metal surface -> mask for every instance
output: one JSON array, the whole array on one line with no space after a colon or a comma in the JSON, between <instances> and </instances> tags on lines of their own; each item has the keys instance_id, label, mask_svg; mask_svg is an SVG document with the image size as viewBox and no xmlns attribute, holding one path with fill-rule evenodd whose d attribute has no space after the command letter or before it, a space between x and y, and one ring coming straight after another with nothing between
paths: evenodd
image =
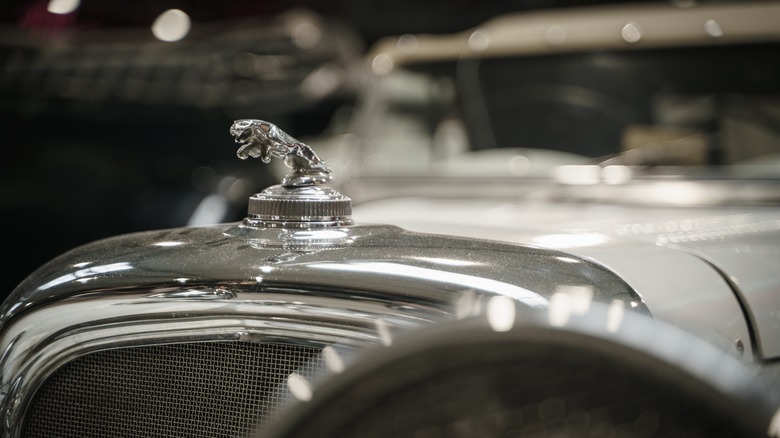
<instances>
[{"instance_id":1,"label":"metal surface","mask_svg":"<svg viewBox=\"0 0 780 438\"><path fill-rule=\"evenodd\" d=\"M379 346L359 355L347 371L318 387L309 403L295 407L263 436L295 438L345 436L397 437L428 436L508 437L524 436L545 437L672 437L691 436L722 437L773 437L779 399L778 384L759 377L757 368L679 329L641 315L621 313L619 308L594 305L588 313L562 321L555 319L556 305L545 311L518 311L517 315L503 308L492 308L473 318L441 324L403 338L390 347Z\"/></svg>"},{"instance_id":2,"label":"metal surface","mask_svg":"<svg viewBox=\"0 0 780 438\"><path fill-rule=\"evenodd\" d=\"M593 301L615 303L639 313L649 313L640 296L616 275L598 264L560 252L500 243L408 232L393 226L349 226L350 199L321 184L330 181L330 171L311 149L271 124L256 120L235 121L231 133L241 145L238 157L259 156L263 162L281 156L293 170L280 185L270 187L250 199L249 215L243 223L153 231L109 238L74 249L39 269L20 284L0 309L0 392L5 434L18 437L23 418L41 406L56 402L62 391L52 391L53 397L31 402L44 381L66 363L80 363L82 356L118 348L228 340L358 346L376 343L390 345L397 332L437 321L469 317L497 297L531 308L546 308L551 300L569 300L573 313L585 312Z\"/></svg>"},{"instance_id":3,"label":"metal surface","mask_svg":"<svg viewBox=\"0 0 780 438\"><path fill-rule=\"evenodd\" d=\"M230 133L234 138L235 142L242 145L237 152L237 156L242 159L250 157L260 158L263 163L270 163L272 158L282 158L287 166L292 169L292 173L284 177L282 185L288 187L301 187L327 183L331 181L331 171L316 154L311 147L297 140L274 125L266 121L253 119L242 119L234 122L230 129Z\"/></svg>"},{"instance_id":4,"label":"metal surface","mask_svg":"<svg viewBox=\"0 0 780 438\"><path fill-rule=\"evenodd\" d=\"M28 438L41 437L59 437L116 436L145 438L151 436L176 438L191 435L245 437L251 436L257 428L276 419L278 411L295 399L288 386L289 376L294 375L311 382L327 372L320 347L283 343L215 342L183 343L113 349L85 355L68 363L51 376L37 394L25 421L24 436Z\"/></svg>"},{"instance_id":5,"label":"metal surface","mask_svg":"<svg viewBox=\"0 0 780 438\"><path fill-rule=\"evenodd\" d=\"M247 225L258 227L272 227L305 228L339 226L351 225L351 199L332 188L317 185L288 188L282 185L276 185L263 190L249 198L248 215L243 222Z\"/></svg>"},{"instance_id":6,"label":"metal surface","mask_svg":"<svg viewBox=\"0 0 780 438\"><path fill-rule=\"evenodd\" d=\"M779 273L780 223L774 117L759 117L747 109L761 106L750 99L773 101L779 85L773 80L763 82L726 72L738 71L754 77L774 69L764 62L780 40L780 2L703 3L685 2L591 6L505 14L461 33L446 35L406 35L381 41L370 50L371 83L366 86L354 121L357 149L362 155L346 170L354 176L343 183L355 202L353 217L359 223L390 223L410 230L534 245L560 250L604 264L625 280L640 294L654 316L690 331L723 348L770 367L780 355ZM725 112L711 119L706 106L669 106L660 103L668 91L683 98L743 95L751 130L732 130ZM676 137L679 142L652 136L641 141L627 141L633 125L689 127L683 113L718 141L717 153L702 158L699 131ZM620 104L602 106L609 122L601 124L577 111L604 96ZM766 148L750 156L755 137L762 137L767 130ZM591 140L587 134L612 131L617 135ZM552 84L565 85L547 95L544 88ZM542 151L564 151L570 156L538 154ZM406 166L406 155L423 157ZM740 69L722 69L724 64L740 65ZM447 110L430 116L440 104ZM623 118L633 111L644 115Z\"/></svg>"},{"instance_id":7,"label":"metal surface","mask_svg":"<svg viewBox=\"0 0 780 438\"><path fill-rule=\"evenodd\" d=\"M779 182L768 179L727 179L723 178L683 179L672 176L652 178L635 178L628 184L615 185L600 182L584 185L574 185L560 184L552 178L523 178L502 176L500 167L493 167L496 177L484 176L436 177L423 176L373 177L369 176L352 179L344 183L344 191L348 192L355 204L390 198L409 197L456 198L475 199L484 198L487 192L491 198L509 201L526 199L536 202L545 201L554 202L589 202L651 207L685 206L694 208L705 207L756 206L777 204L780 200Z\"/></svg>"},{"instance_id":8,"label":"metal surface","mask_svg":"<svg viewBox=\"0 0 780 438\"><path fill-rule=\"evenodd\" d=\"M776 272L780 267L772 249L780 247L780 210L772 207L658 207L615 203L545 202L496 199L460 199L407 197L367 203L355 206L354 216L359 222L370 223L380 221L401 226L409 230L505 241L556 249L604 264L623 278L641 295L654 317L685 328L728 350L735 351L735 339L752 340L743 346L745 357L774 358L780 345L777 336L776 307L770 298L780 285ZM726 278L706 261L712 257L715 265L721 267ZM747 306L747 315L741 306Z\"/></svg>"},{"instance_id":9,"label":"metal surface","mask_svg":"<svg viewBox=\"0 0 780 438\"><path fill-rule=\"evenodd\" d=\"M592 301L620 301L627 309L648 312L640 297L615 274L594 262L559 252L501 243L408 232L392 226L361 226L318 229L256 228L234 223L211 227L164 230L115 237L80 247L50 262L25 280L2 307L0 388L6 427L12 437L26 412L32 392L62 363L89 352L133 344L190 342L199 339L295 339L331 344L361 345L390 342L398 332L432 322L468 316L482 308L490 297L501 296L528 307L545 308L553 297L566 296L586 306Z\"/></svg>"},{"instance_id":10,"label":"metal surface","mask_svg":"<svg viewBox=\"0 0 780 438\"><path fill-rule=\"evenodd\" d=\"M676 245L708 262L728 280L740 297L746 309L746 313L754 330L755 339L761 356L767 358L780 358L780 306L777 295L780 291L780 279L777 274L780 270L780 214L765 212L753 216L750 222L746 221L733 228L730 233L723 235L711 234L689 239Z\"/></svg>"},{"instance_id":11,"label":"metal surface","mask_svg":"<svg viewBox=\"0 0 780 438\"><path fill-rule=\"evenodd\" d=\"M291 173L283 177L281 185L272 186L249 198L248 215L243 224L254 227L295 228L318 228L351 225L351 199L332 188L322 185L332 181L331 171L309 146L300 142L269 122L251 119L236 120L230 128L230 133L241 146L237 152L238 158L259 157L263 163L269 163L272 158L282 158L287 166L293 169Z\"/></svg>"}]
</instances>

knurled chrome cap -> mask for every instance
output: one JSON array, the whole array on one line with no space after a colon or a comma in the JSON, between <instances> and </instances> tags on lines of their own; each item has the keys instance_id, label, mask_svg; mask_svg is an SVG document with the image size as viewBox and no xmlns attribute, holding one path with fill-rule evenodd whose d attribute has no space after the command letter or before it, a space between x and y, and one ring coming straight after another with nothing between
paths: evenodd
<instances>
[{"instance_id":1,"label":"knurled chrome cap","mask_svg":"<svg viewBox=\"0 0 780 438\"><path fill-rule=\"evenodd\" d=\"M247 222L252 225L297 227L352 225L351 215L352 209L350 198L327 186L287 187L277 185L268 188L254 195L249 198Z\"/></svg>"},{"instance_id":2,"label":"knurled chrome cap","mask_svg":"<svg viewBox=\"0 0 780 438\"><path fill-rule=\"evenodd\" d=\"M351 199L326 185L332 180L331 170L317 155L311 147L295 139L271 123L256 119L241 119L234 122L229 132L240 146L236 154L241 158L258 157L266 164L273 158L281 158L293 171L282 178L282 185L272 186L250 197L248 205L248 215L244 220L245 225L256 227L311 228L352 225L351 212Z\"/></svg>"}]
</instances>

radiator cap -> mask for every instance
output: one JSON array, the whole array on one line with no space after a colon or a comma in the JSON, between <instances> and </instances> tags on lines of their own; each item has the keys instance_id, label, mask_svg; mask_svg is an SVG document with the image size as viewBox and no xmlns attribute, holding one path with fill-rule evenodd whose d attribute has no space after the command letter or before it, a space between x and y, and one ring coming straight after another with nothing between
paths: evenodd
<instances>
[{"instance_id":1,"label":"radiator cap","mask_svg":"<svg viewBox=\"0 0 780 438\"><path fill-rule=\"evenodd\" d=\"M229 132L240 146L236 154L240 159L260 158L263 163L270 163L272 158L281 158L287 166L291 168L291 172L283 177L281 184L269 187L249 198L248 215L244 220L244 224L252 227L311 228L334 227L352 225L351 212L351 199L326 185L332 181L331 171L310 146L295 139L273 124L262 120L252 119L241 119L234 122Z\"/></svg>"}]
</instances>

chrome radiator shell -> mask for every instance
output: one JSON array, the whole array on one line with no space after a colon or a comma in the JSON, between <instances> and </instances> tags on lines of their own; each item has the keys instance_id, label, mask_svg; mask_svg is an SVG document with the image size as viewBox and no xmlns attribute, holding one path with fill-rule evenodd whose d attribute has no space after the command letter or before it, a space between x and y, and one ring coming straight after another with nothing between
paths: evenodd
<instances>
[{"instance_id":1,"label":"chrome radiator shell","mask_svg":"<svg viewBox=\"0 0 780 438\"><path fill-rule=\"evenodd\" d=\"M22 421L39 386L63 364L89 353L121 347L223 340L305 343L354 349L377 343L389 344L398 332L434 322L465 317L482 308L492 296L506 296L526 307L545 308L551 295L567 290L590 290L592 300L606 302L621 300L627 308L648 314L641 298L624 281L607 269L591 261L560 252L519 245L408 232L396 227L371 225L319 230L260 229L237 224L228 224L211 227L171 229L120 236L92 243L63 254L28 277L2 306L2 333L0 337L0 390L4 436L20 436Z\"/></svg>"}]
</instances>

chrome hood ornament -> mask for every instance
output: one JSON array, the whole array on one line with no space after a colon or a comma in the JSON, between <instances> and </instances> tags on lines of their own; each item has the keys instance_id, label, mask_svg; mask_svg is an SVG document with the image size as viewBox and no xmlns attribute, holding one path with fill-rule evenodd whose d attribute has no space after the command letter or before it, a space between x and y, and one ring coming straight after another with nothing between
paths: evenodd
<instances>
[{"instance_id":1,"label":"chrome hood ornament","mask_svg":"<svg viewBox=\"0 0 780 438\"><path fill-rule=\"evenodd\" d=\"M241 145L237 151L237 156L242 159L252 158L260 158L263 163L270 163L272 158L281 158L292 171L282 178L282 184L269 187L249 198L248 216L244 221L244 225L267 228L315 228L351 225L351 199L330 187L323 185L332 182L331 171L310 146L297 140L273 124L262 120L252 119L241 119L234 122L229 130L236 143Z\"/></svg>"},{"instance_id":2,"label":"chrome hood ornament","mask_svg":"<svg viewBox=\"0 0 780 438\"><path fill-rule=\"evenodd\" d=\"M270 163L272 158L282 158L287 166L292 169L292 173L283 178L282 185L288 187L299 187L329 183L332 179L330 170L310 146L297 140L273 124L262 120L250 119L242 119L234 122L230 129L230 133L241 146L237 151L237 156L242 159L252 158L260 158L263 163Z\"/></svg>"}]
</instances>

